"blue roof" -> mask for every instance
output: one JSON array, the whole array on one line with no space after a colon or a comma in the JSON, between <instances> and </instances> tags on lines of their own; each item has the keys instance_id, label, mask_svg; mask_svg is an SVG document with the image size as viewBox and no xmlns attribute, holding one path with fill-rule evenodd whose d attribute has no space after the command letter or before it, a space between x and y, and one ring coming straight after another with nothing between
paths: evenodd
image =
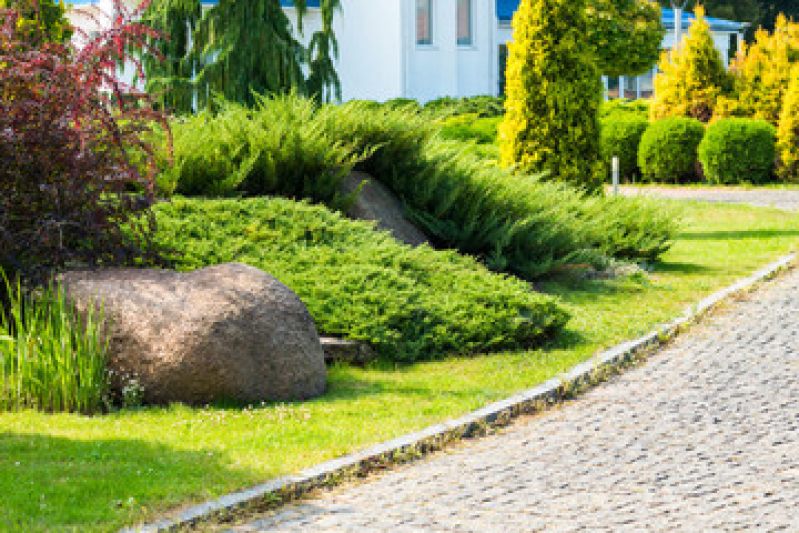
<instances>
[{"instance_id":1,"label":"blue roof","mask_svg":"<svg viewBox=\"0 0 799 533\"><path fill-rule=\"evenodd\" d=\"M727 31L736 32L744 30L747 25L743 23L717 18L710 17L705 17L711 29L717 31ZM664 27L671 30L675 29L675 14L673 9L662 9L662 18ZM689 12L683 12L681 26L685 29L689 28L696 18L694 14Z\"/></svg>"},{"instance_id":2,"label":"blue roof","mask_svg":"<svg viewBox=\"0 0 799 533\"><path fill-rule=\"evenodd\" d=\"M511 20L520 3L520 0L496 0L497 17L501 23L510 23ZM711 29L715 31L722 31L739 32L746 28L747 24L711 17L705 17ZM675 17L673 9L662 9L662 21L665 28L672 31L675 27ZM682 28L688 29L696 18L694 14L689 12L683 12L682 21Z\"/></svg>"},{"instance_id":3,"label":"blue roof","mask_svg":"<svg viewBox=\"0 0 799 533\"><path fill-rule=\"evenodd\" d=\"M496 0L497 17L500 22L509 23L511 20L520 3L520 0Z\"/></svg>"}]
</instances>

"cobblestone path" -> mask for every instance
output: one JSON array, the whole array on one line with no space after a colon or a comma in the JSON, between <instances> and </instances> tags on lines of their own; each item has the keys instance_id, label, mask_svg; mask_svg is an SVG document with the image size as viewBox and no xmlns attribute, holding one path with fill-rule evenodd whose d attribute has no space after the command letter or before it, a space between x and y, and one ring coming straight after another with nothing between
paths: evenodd
<instances>
[{"instance_id":1,"label":"cobblestone path","mask_svg":"<svg viewBox=\"0 0 799 533\"><path fill-rule=\"evenodd\" d=\"M799 272L792 272L762 286L757 293L727 307L652 356L650 360L560 408L537 416L526 417L497 435L463 444L455 449L356 484L343 487L257 517L233 531L387 531L508 532L525 531L690 532L799 532Z\"/></svg>"},{"instance_id":2,"label":"cobblestone path","mask_svg":"<svg viewBox=\"0 0 799 533\"><path fill-rule=\"evenodd\" d=\"M675 188L666 186L662 187L645 187L621 186L620 194L628 196L644 195L649 196L656 196L686 200L696 200L712 202L744 203L756 206L769 207L792 211L799 211L799 190L783 189L731 189L727 188L709 189L701 189L685 187Z\"/></svg>"}]
</instances>

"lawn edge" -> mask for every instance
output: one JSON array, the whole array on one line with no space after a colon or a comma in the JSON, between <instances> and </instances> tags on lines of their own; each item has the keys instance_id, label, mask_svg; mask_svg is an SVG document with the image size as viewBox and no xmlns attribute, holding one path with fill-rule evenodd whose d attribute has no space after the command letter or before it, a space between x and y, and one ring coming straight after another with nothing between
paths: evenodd
<instances>
[{"instance_id":1,"label":"lawn edge","mask_svg":"<svg viewBox=\"0 0 799 533\"><path fill-rule=\"evenodd\" d=\"M792 253L783 256L747 277L714 293L688 308L682 315L636 339L623 342L596 355L588 361L579 364L560 376L549 380L537 386L454 419L376 445L367 449L322 463L292 475L283 476L245 490L234 492L176 513L171 516L151 523L121 530L121 533L152 533L180 529L206 521L239 515L246 511L264 510L297 498L313 490L340 484L349 478L362 477L371 472L415 460L443 448L448 444L487 433L489 429L505 426L520 415L533 413L573 397L604 381L610 376L642 360L653 351L671 340L721 304L773 277L796 263L797 255Z\"/></svg>"}]
</instances>

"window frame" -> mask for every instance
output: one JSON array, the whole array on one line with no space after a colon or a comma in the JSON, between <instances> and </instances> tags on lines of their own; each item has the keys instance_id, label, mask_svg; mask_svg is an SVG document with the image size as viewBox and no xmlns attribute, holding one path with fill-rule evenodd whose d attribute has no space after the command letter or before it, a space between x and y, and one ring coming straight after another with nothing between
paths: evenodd
<instances>
[{"instance_id":1,"label":"window frame","mask_svg":"<svg viewBox=\"0 0 799 533\"><path fill-rule=\"evenodd\" d=\"M415 43L417 47L432 47L434 44L433 20L434 16L434 0L416 0L415 17ZM424 12L420 8L420 4L426 4L427 18L426 30L427 34L423 39L421 36L420 29L422 29L420 18L420 14Z\"/></svg>"},{"instance_id":2,"label":"window frame","mask_svg":"<svg viewBox=\"0 0 799 533\"><path fill-rule=\"evenodd\" d=\"M474 21L474 0L456 0L457 4L456 6L457 44L460 47L469 48L474 47L475 40ZM462 38L460 34L460 18L461 14L460 11L463 2L465 2L468 10L468 37Z\"/></svg>"}]
</instances>

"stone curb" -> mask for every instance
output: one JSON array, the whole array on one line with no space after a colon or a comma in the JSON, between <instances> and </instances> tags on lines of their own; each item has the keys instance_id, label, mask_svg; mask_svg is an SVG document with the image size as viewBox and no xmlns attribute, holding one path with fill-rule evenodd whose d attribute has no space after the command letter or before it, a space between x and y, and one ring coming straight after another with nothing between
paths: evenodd
<instances>
[{"instance_id":1,"label":"stone curb","mask_svg":"<svg viewBox=\"0 0 799 533\"><path fill-rule=\"evenodd\" d=\"M138 527L123 530L122 533L143 532L147 533L173 530L218 516L241 511L260 502L283 502L300 496L314 489L338 484L345 479L360 476L389 465L406 462L442 448L449 443L482 433L489 427L502 427L521 414L531 413L568 398L580 391L604 380L606 376L621 369L667 341L721 303L790 267L797 255L789 254L742 280L704 299L673 321L637 339L621 343L574 367L565 374L533 388L465 415L377 445L371 448L323 463L305 470L295 475L290 475L189 508L168 518Z\"/></svg>"}]
</instances>

